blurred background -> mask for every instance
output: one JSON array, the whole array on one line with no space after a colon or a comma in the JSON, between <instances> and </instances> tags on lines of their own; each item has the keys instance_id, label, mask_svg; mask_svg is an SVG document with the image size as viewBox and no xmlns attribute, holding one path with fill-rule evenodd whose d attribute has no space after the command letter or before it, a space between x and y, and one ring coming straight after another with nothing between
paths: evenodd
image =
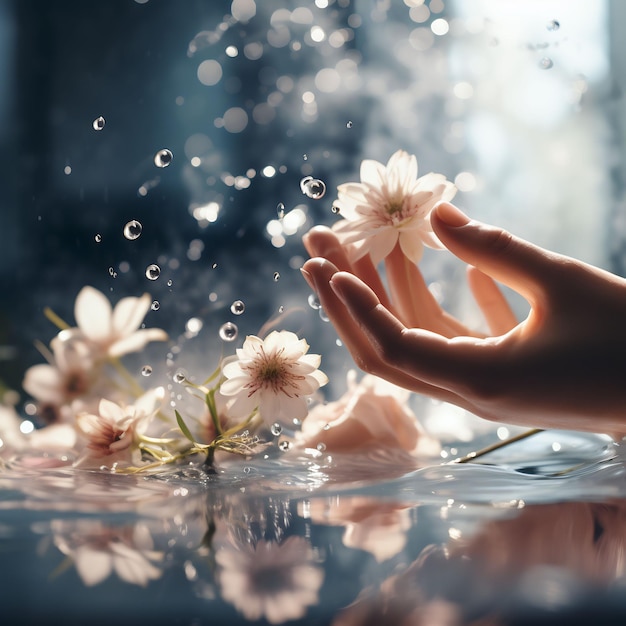
<instances>
[{"instance_id":1,"label":"blurred background","mask_svg":"<svg viewBox=\"0 0 626 626\"><path fill-rule=\"evenodd\" d=\"M199 381L212 372L220 357L274 316L287 314L280 326L299 331L324 358L323 369L331 375L330 397L342 392L350 360L298 272L306 256L300 237L311 225L338 220L331 210L337 184L358 179L360 160L370 158L385 162L399 147L417 155L421 173L439 171L458 184L457 203L475 218L499 224L539 244L624 274L626 261L623 174L625 44L618 27L626 17L626 4L617 0L261 0L110 0L92 3L79 0L0 0L0 278L0 377L4 387L19 391L25 368L43 360L33 342L48 343L57 330L42 314L46 305L73 325L73 300L83 284L95 285L113 300L148 291L157 303L145 323L167 329L175 344L150 347L151 383L181 367ZM442 304L470 324L482 324L465 287L463 267L443 251L427 253L421 268ZM302 194L300 180L307 175L323 181L328 191L318 200ZM228 345L220 338L219 327L229 321L238 325L239 337ZM424 416L432 421L447 409L418 398ZM142 225L140 237L125 237L125 225L134 219ZM151 263L161 268L155 281L145 277ZM130 370L139 373L148 356L140 355ZM235 316L230 304L242 300L245 312ZM521 317L527 305L509 294Z\"/></svg>"}]
</instances>

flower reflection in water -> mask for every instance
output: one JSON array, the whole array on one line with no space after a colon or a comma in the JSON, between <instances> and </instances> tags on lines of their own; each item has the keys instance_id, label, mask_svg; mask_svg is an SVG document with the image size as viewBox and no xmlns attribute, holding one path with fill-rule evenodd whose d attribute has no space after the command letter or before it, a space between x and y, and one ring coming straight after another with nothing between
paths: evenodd
<instances>
[{"instance_id":1,"label":"flower reflection in water","mask_svg":"<svg viewBox=\"0 0 626 626\"><path fill-rule=\"evenodd\" d=\"M319 599L318 593L324 578L324 573L308 540L303 537L291 536L280 542L260 540L256 544L232 542L226 542L216 550L215 559L218 566L216 575L223 599L233 604L247 619L255 620L265 617L270 623L275 624L303 617L309 607L318 603Z\"/></svg>"},{"instance_id":2,"label":"flower reflection in water","mask_svg":"<svg viewBox=\"0 0 626 626\"><path fill-rule=\"evenodd\" d=\"M55 546L72 560L83 583L88 586L97 585L114 573L124 582L145 587L151 581L160 578L162 572L160 565L164 554L155 550L151 535L147 526L140 522L132 526L122 526L118 527L107 525L99 521L87 520L68 521L62 520L54 520L51 525Z\"/></svg>"}]
</instances>

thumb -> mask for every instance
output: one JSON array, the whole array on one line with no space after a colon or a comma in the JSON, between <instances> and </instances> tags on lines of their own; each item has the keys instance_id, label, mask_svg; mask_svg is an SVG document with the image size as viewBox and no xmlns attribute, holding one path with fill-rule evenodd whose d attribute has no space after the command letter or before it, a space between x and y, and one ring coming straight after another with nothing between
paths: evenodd
<instances>
[{"instance_id":1,"label":"thumb","mask_svg":"<svg viewBox=\"0 0 626 626\"><path fill-rule=\"evenodd\" d=\"M500 228L488 225L472 220L452 204L444 202L436 206L431 215L431 224L436 234L445 246L454 254L470 265L474 266L486 274L517 291L532 302L546 295L559 279L556 275L562 257L523 240Z\"/></svg>"}]
</instances>

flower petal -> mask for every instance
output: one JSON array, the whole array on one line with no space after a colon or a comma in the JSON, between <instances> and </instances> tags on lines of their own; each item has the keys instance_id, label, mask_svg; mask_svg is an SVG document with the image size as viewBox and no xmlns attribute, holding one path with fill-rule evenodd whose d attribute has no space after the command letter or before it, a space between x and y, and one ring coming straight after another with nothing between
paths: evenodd
<instances>
[{"instance_id":1,"label":"flower petal","mask_svg":"<svg viewBox=\"0 0 626 626\"><path fill-rule=\"evenodd\" d=\"M423 244L420 235L416 232L408 231L400 232L399 239L400 247L404 255L412 262L418 264L423 254Z\"/></svg>"},{"instance_id":2,"label":"flower petal","mask_svg":"<svg viewBox=\"0 0 626 626\"><path fill-rule=\"evenodd\" d=\"M116 357L142 350L149 342L156 341L166 341L169 337L164 330L156 328L138 330L131 334L116 341L109 347L108 352L109 356Z\"/></svg>"},{"instance_id":3,"label":"flower petal","mask_svg":"<svg viewBox=\"0 0 626 626\"><path fill-rule=\"evenodd\" d=\"M74 315L77 325L90 340L97 342L106 339L111 336L112 328L112 312L111 305L107 297L101 292L94 288L86 285L79 293L75 302Z\"/></svg>"},{"instance_id":4,"label":"flower petal","mask_svg":"<svg viewBox=\"0 0 626 626\"><path fill-rule=\"evenodd\" d=\"M145 316L150 309L151 303L151 298L147 293L139 297L130 297L122 298L117 304L113 310L112 315L112 325L113 333L120 338L130 334L139 328Z\"/></svg>"}]
</instances>

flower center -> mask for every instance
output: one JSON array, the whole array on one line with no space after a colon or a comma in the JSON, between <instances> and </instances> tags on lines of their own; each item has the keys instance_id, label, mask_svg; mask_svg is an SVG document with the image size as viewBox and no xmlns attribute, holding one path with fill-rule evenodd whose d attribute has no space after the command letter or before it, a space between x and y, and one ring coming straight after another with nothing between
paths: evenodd
<instances>
[{"instance_id":1,"label":"flower center","mask_svg":"<svg viewBox=\"0 0 626 626\"><path fill-rule=\"evenodd\" d=\"M274 393L283 393L290 397L299 395L298 383L306 377L302 375L297 374L292 371L292 363L282 356L283 349L274 354L267 355L261 347L258 360L253 364L249 368L251 379L247 386L250 395L261 389L271 390Z\"/></svg>"}]
</instances>

